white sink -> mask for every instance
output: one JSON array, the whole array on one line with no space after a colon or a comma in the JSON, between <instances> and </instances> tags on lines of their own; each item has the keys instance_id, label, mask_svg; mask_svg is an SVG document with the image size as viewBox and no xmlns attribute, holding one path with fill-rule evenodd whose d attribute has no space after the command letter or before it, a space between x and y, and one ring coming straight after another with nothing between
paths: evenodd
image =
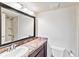
<instances>
[{"instance_id":1,"label":"white sink","mask_svg":"<svg viewBox=\"0 0 79 59\"><path fill-rule=\"evenodd\" d=\"M20 57L24 55L24 54L28 52L28 47L21 46L16 48L15 49L10 51L10 52L7 51L1 54L0 53L0 57Z\"/></svg>"}]
</instances>

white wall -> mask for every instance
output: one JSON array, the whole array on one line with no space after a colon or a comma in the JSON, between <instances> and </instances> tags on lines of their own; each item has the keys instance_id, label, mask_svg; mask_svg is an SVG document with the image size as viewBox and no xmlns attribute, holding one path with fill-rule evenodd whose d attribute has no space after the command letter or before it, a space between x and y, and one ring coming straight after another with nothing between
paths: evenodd
<instances>
[{"instance_id":1,"label":"white wall","mask_svg":"<svg viewBox=\"0 0 79 59\"><path fill-rule=\"evenodd\" d=\"M78 52L77 53L79 57L79 4L77 7L77 12L76 10L77 16L77 44L78 42L77 46L77 50Z\"/></svg>"},{"instance_id":2,"label":"white wall","mask_svg":"<svg viewBox=\"0 0 79 59\"><path fill-rule=\"evenodd\" d=\"M69 8L64 8L56 10L49 11L47 12L41 13L37 16L38 24L38 28L37 33L38 31L38 36L47 37L48 37L48 42L49 46L47 47L53 46L53 45L65 48L70 49L74 52L75 55L77 55L77 39L76 35L77 37L76 33L77 35L76 30L77 30L76 27L76 11L75 7L67 7ZM49 51L50 51L48 48L48 57L50 55Z\"/></svg>"}]
</instances>

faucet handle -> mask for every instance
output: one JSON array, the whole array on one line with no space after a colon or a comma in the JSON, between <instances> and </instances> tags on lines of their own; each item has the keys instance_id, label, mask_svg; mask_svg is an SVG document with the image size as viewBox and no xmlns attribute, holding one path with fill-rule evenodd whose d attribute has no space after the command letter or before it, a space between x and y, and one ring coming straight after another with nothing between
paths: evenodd
<instances>
[{"instance_id":1,"label":"faucet handle","mask_svg":"<svg viewBox=\"0 0 79 59\"><path fill-rule=\"evenodd\" d=\"M11 49L11 47L7 47L7 48L8 53Z\"/></svg>"},{"instance_id":2,"label":"faucet handle","mask_svg":"<svg viewBox=\"0 0 79 59\"><path fill-rule=\"evenodd\" d=\"M16 48L16 44L13 44L13 48Z\"/></svg>"},{"instance_id":3,"label":"faucet handle","mask_svg":"<svg viewBox=\"0 0 79 59\"><path fill-rule=\"evenodd\" d=\"M74 54L72 50L70 50L70 56L74 57Z\"/></svg>"}]
</instances>

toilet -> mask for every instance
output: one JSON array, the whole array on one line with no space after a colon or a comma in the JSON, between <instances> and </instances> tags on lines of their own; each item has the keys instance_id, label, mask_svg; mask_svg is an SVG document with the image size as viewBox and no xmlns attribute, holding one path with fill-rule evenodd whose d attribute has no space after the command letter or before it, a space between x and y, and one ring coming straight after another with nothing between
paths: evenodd
<instances>
[{"instance_id":1,"label":"toilet","mask_svg":"<svg viewBox=\"0 0 79 59\"><path fill-rule=\"evenodd\" d=\"M51 52L51 56L56 57L73 57L75 55L70 52L66 50L68 49L55 46L52 46L51 48L52 54Z\"/></svg>"}]
</instances>

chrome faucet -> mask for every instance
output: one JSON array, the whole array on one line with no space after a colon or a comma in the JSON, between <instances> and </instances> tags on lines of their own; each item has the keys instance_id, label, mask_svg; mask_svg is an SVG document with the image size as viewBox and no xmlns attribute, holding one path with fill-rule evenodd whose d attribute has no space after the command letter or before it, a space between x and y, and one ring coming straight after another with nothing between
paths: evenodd
<instances>
[{"instance_id":1,"label":"chrome faucet","mask_svg":"<svg viewBox=\"0 0 79 59\"><path fill-rule=\"evenodd\" d=\"M16 44L14 43L12 43L11 47L10 45L11 49L12 50L16 48Z\"/></svg>"},{"instance_id":2,"label":"chrome faucet","mask_svg":"<svg viewBox=\"0 0 79 59\"><path fill-rule=\"evenodd\" d=\"M7 47L7 51L9 52L14 49L16 48L16 44L12 43L11 45Z\"/></svg>"}]
</instances>

